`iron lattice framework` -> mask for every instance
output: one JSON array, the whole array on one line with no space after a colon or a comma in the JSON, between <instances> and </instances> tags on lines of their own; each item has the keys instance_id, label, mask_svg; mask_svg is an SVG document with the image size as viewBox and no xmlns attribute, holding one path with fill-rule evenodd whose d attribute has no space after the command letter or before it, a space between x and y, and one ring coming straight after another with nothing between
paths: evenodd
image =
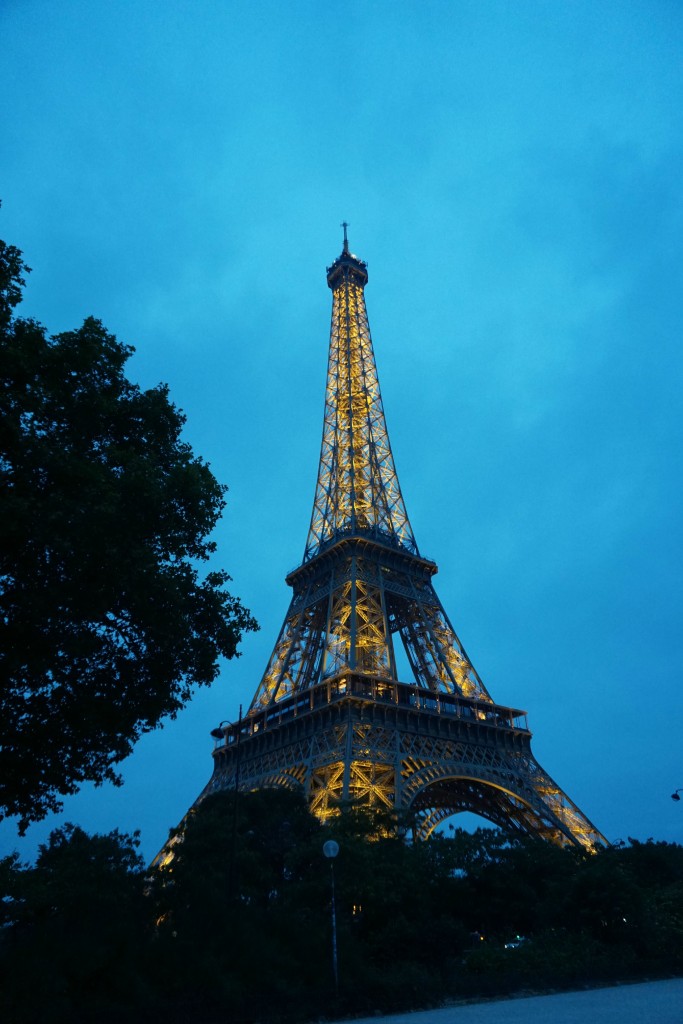
<instances>
[{"instance_id":1,"label":"iron lattice framework","mask_svg":"<svg viewBox=\"0 0 683 1024\"><path fill-rule=\"evenodd\" d=\"M280 635L245 718L221 728L214 753L214 773L199 800L214 790L274 786L304 787L314 812L323 820L338 813L344 802L407 813L417 837L427 837L444 818L462 810L472 811L509 830L540 835L554 842L590 847L607 841L533 758L525 712L494 704L460 642L431 583L438 566L420 555L403 502L388 436L365 305L366 264L349 252L345 229L343 252L326 273L333 301L322 447L312 516L302 564L286 578L294 593ZM399 680L395 651L401 642L413 679Z\"/></svg>"}]
</instances>

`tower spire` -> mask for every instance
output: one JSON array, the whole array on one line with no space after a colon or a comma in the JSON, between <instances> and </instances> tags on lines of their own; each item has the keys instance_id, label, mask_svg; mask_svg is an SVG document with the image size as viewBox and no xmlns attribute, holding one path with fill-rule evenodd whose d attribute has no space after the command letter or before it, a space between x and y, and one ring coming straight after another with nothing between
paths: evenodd
<instances>
[{"instance_id":1,"label":"tower spire","mask_svg":"<svg viewBox=\"0 0 683 1024\"><path fill-rule=\"evenodd\" d=\"M348 251L345 221L345 246L342 253L327 270L327 282L333 294L333 301L322 441L317 483L304 561L313 557L325 546L344 535L369 535L417 554L418 550L403 500L390 446L365 303L364 290L368 277L366 264Z\"/></svg>"},{"instance_id":2,"label":"tower spire","mask_svg":"<svg viewBox=\"0 0 683 1024\"><path fill-rule=\"evenodd\" d=\"M344 232L343 253L349 253L348 245L347 230L349 224L345 221L340 224L342 227Z\"/></svg>"}]
</instances>

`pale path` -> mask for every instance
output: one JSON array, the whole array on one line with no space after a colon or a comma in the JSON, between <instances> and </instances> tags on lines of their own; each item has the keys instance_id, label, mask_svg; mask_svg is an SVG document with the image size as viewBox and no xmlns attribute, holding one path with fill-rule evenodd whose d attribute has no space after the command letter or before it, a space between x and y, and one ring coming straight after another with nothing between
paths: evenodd
<instances>
[{"instance_id":1,"label":"pale path","mask_svg":"<svg viewBox=\"0 0 683 1024\"><path fill-rule=\"evenodd\" d=\"M683 979L670 980L551 995L517 998L484 1003L454 1006L442 1009L354 1020L352 1024L683 1024Z\"/></svg>"}]
</instances>

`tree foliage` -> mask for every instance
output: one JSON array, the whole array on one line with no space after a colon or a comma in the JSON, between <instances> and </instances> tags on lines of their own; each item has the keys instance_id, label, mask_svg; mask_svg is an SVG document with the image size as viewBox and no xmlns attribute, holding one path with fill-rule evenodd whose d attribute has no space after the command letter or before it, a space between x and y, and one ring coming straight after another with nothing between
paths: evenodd
<instances>
[{"instance_id":1,"label":"tree foliage","mask_svg":"<svg viewBox=\"0 0 683 1024\"><path fill-rule=\"evenodd\" d=\"M15 1024L47 1019L55 1024L164 1021L168 1024L263 1021L283 1023L431 1007L450 999L565 988L683 974L683 848L674 844L630 841L627 846L590 855L486 829L410 844L388 833L378 839L360 814L347 813L324 827L309 812L300 792L269 790L243 794L220 793L207 798L184 821L170 866L143 874L134 838L116 833L91 837L70 825L53 834L34 867L24 868L13 857L0 862L0 1019ZM328 838L337 838L340 849L334 864L339 990L335 991L331 950L331 867L321 848ZM32 985L36 963L41 964L41 985Z\"/></svg>"},{"instance_id":2,"label":"tree foliage","mask_svg":"<svg viewBox=\"0 0 683 1024\"><path fill-rule=\"evenodd\" d=\"M0 880L4 921L0 941L0 1011L3 1021L32 1023L39 1020L78 1022L86 1009L89 1018L100 1022L121 1019L108 1014L111 1006L134 1004L139 1012L144 1005L147 987L139 972L152 931L145 894L145 879L136 837L115 832L90 836L74 825L67 825L51 834L49 842L41 847L35 867L25 868L13 857L0 862Z\"/></svg>"},{"instance_id":3,"label":"tree foliage","mask_svg":"<svg viewBox=\"0 0 683 1024\"><path fill-rule=\"evenodd\" d=\"M208 538L224 506L225 489L181 436L184 417L169 399L166 385L143 391L125 377L125 365L134 349L117 341L98 320L89 317L79 329L50 337L38 322L13 317L27 269L17 248L0 243L0 716L0 810L20 817L22 826L59 806L58 796L74 792L83 781L118 780L113 766L127 755L140 735L183 707L195 685L209 684L217 675L219 657L233 658L243 631L256 628L254 620L225 586L229 578L223 571L199 572L215 548Z\"/></svg>"}]
</instances>

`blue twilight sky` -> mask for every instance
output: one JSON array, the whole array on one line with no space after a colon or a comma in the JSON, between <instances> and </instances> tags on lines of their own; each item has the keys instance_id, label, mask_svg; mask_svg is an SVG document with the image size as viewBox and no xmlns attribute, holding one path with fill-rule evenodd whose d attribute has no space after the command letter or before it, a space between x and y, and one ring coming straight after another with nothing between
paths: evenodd
<instances>
[{"instance_id":1,"label":"blue twilight sky","mask_svg":"<svg viewBox=\"0 0 683 1024\"><path fill-rule=\"evenodd\" d=\"M345 3L204 0L99 3L4 0L0 8L2 115L0 140L0 236L20 247L33 269L22 310L57 332L75 327L90 313L137 350L128 373L144 387L164 380L187 417L186 438L230 488L228 509L216 533L218 558L263 628L174 722L143 739L123 767L124 788L88 788L67 802L64 815L36 826L19 842L11 823L0 825L0 854L15 847L28 858L56 823L71 819L89 830L141 829L145 856L153 856L207 781L211 768L209 729L250 703L289 603L284 575L301 560L312 505L321 432L331 299L324 270L341 250L340 220L349 220L351 249L369 263L368 309L392 445L406 504L421 550L440 565L435 588L493 699L528 710L536 758L610 840L632 836L683 841L683 807L669 797L683 782L681 515L681 310L683 211L683 8L676 2L349 0Z\"/></svg>"}]
</instances>

